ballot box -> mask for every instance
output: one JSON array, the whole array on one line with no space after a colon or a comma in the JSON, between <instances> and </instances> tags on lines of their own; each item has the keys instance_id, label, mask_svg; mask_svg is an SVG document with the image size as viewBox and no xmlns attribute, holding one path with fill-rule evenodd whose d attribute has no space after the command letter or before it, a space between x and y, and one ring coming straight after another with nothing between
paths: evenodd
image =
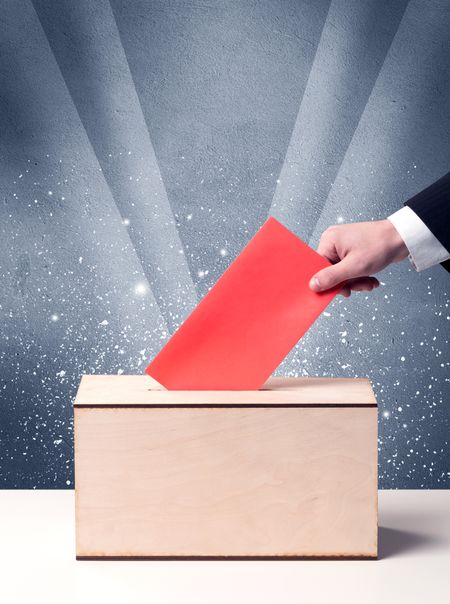
<instances>
[{"instance_id":1,"label":"ballot box","mask_svg":"<svg viewBox=\"0 0 450 604\"><path fill-rule=\"evenodd\" d=\"M75 433L76 555L78 559L144 559L347 558L377 558L377 404L368 379L272 378L258 391L167 391L147 376L83 376L74 404Z\"/></svg>"}]
</instances>

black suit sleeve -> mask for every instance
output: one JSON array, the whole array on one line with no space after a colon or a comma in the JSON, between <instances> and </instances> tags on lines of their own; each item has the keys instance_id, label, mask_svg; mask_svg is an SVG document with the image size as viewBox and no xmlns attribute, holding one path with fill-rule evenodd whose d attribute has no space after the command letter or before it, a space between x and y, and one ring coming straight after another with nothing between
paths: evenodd
<instances>
[{"instance_id":1,"label":"black suit sleeve","mask_svg":"<svg viewBox=\"0 0 450 604\"><path fill-rule=\"evenodd\" d=\"M445 248L450 252L450 172L436 182L407 201L405 205L409 206L420 218ZM450 259L441 264L450 272Z\"/></svg>"}]
</instances>

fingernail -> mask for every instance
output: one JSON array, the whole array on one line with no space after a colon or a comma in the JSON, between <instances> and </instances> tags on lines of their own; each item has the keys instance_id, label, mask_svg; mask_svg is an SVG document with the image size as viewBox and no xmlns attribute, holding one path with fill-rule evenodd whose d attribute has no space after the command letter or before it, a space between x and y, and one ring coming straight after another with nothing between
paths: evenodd
<instances>
[{"instance_id":1,"label":"fingernail","mask_svg":"<svg viewBox=\"0 0 450 604\"><path fill-rule=\"evenodd\" d=\"M320 283L317 277L313 277L310 281L309 286L313 291L320 291Z\"/></svg>"}]
</instances>

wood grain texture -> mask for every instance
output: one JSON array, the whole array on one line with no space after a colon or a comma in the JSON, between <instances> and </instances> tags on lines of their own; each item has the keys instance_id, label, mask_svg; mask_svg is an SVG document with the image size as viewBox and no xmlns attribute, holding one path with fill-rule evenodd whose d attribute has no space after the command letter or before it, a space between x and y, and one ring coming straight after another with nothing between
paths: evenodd
<instances>
[{"instance_id":1,"label":"wood grain texture","mask_svg":"<svg viewBox=\"0 0 450 604\"><path fill-rule=\"evenodd\" d=\"M218 557L377 557L377 413L375 408L320 407L320 401L315 408L276 407L234 408L190 408L175 406L171 408L114 408L76 407L75 412L76 548L78 557ZM337 379L334 390L336 398L343 401L341 381ZM308 389L321 399L312 384ZM187 393L171 393L181 397Z\"/></svg>"},{"instance_id":2,"label":"wood grain texture","mask_svg":"<svg viewBox=\"0 0 450 604\"><path fill-rule=\"evenodd\" d=\"M264 405L309 404L320 405L324 404L341 405L376 405L376 400L368 379L340 378L270 378L261 390L251 391L168 391L148 376L124 375L83 375L75 401L75 406L91 406L114 405L118 406L137 405L149 406L156 405L184 406L193 404L208 405Z\"/></svg>"}]
</instances>

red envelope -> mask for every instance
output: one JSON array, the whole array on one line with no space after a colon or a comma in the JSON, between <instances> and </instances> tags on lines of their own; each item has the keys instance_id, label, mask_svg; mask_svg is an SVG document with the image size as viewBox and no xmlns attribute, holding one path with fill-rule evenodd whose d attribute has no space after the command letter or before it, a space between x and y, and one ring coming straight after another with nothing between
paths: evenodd
<instances>
[{"instance_id":1,"label":"red envelope","mask_svg":"<svg viewBox=\"0 0 450 604\"><path fill-rule=\"evenodd\" d=\"M312 276L330 264L274 218L270 217L146 369L146 373L170 390L244 390L259 389L338 292L340 287L324 293L315 293L307 286Z\"/></svg>"}]
</instances>

